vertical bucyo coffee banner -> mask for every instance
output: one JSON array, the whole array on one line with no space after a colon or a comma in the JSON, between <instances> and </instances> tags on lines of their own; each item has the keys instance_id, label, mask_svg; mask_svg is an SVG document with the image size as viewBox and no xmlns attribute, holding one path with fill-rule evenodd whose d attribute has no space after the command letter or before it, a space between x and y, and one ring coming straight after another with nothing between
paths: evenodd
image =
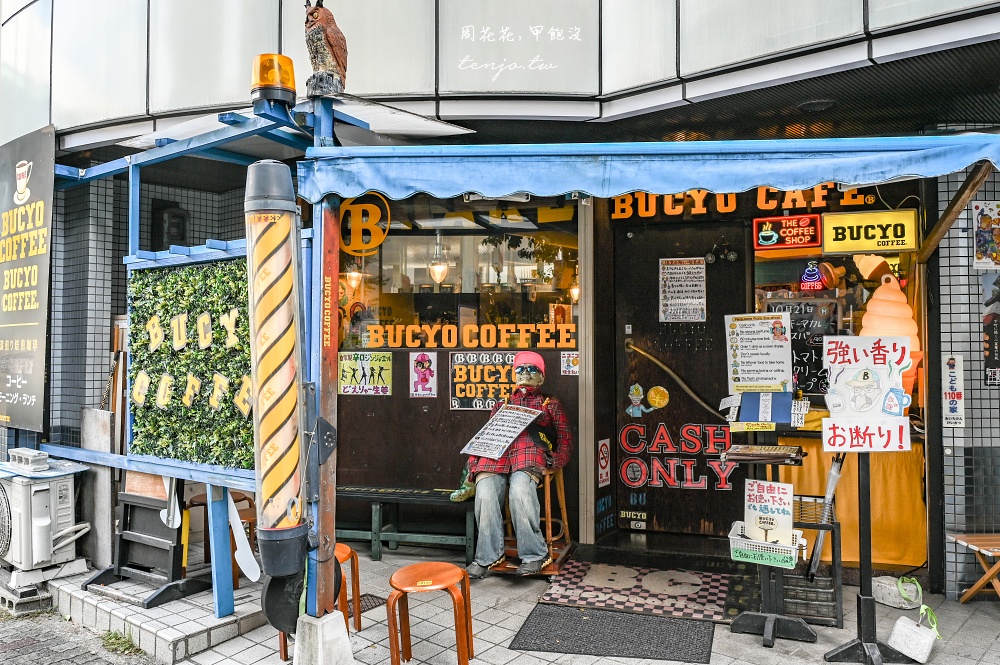
<instances>
[{"instance_id":1,"label":"vertical bucyo coffee banner","mask_svg":"<svg viewBox=\"0 0 1000 665\"><path fill-rule=\"evenodd\" d=\"M0 146L0 268L2 275L0 295L0 425L40 432L43 428L43 414L48 304L52 203L54 174L54 128L49 126Z\"/></svg>"}]
</instances>

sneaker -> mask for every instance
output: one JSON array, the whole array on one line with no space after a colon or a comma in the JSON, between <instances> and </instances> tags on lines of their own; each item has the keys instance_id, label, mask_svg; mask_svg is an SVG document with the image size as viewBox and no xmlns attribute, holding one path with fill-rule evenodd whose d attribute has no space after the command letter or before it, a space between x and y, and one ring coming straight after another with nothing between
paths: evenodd
<instances>
[{"instance_id":1,"label":"sneaker","mask_svg":"<svg viewBox=\"0 0 1000 665\"><path fill-rule=\"evenodd\" d=\"M553 558L547 554L545 558L539 560L528 562L522 562L516 570L516 574L523 576L535 575L540 573L544 568L553 562Z\"/></svg>"},{"instance_id":2,"label":"sneaker","mask_svg":"<svg viewBox=\"0 0 1000 665\"><path fill-rule=\"evenodd\" d=\"M470 579L481 579L486 576L490 569L494 568L504 563L505 559L503 554L499 559L492 563L486 566L482 565L475 561L466 567Z\"/></svg>"},{"instance_id":3,"label":"sneaker","mask_svg":"<svg viewBox=\"0 0 1000 665\"><path fill-rule=\"evenodd\" d=\"M476 487L475 483L465 482L462 486L451 493L449 497L452 502L463 502L473 498L476 492Z\"/></svg>"}]
</instances>

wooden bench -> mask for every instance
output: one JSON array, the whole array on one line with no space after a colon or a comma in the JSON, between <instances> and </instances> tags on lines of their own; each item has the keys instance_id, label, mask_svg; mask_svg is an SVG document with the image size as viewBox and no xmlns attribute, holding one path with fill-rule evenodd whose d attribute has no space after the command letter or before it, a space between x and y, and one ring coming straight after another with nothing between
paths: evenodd
<instances>
[{"instance_id":1,"label":"wooden bench","mask_svg":"<svg viewBox=\"0 0 1000 665\"><path fill-rule=\"evenodd\" d=\"M978 593L991 590L982 588L991 583L995 592L1000 596L1000 581L998 577L1000 573L1000 534L948 534L948 539L966 547L974 552L978 561L985 572L978 581L961 596L960 603L965 603ZM992 566L986 557L997 559Z\"/></svg>"},{"instance_id":2,"label":"wooden bench","mask_svg":"<svg viewBox=\"0 0 1000 665\"><path fill-rule=\"evenodd\" d=\"M421 489L354 486L337 486L336 496L338 500L355 500L371 502L371 529L338 528L335 533L338 540L365 540L371 542L371 560L381 561L383 542L387 542L390 550L395 550L399 543L413 543L439 545L454 545L465 546L466 562L471 563L474 557L475 541L475 526L474 499L459 503L450 501L451 489ZM406 531L401 530L399 516L399 504L442 505L461 507L465 513L464 534L452 534Z\"/></svg>"}]
</instances>

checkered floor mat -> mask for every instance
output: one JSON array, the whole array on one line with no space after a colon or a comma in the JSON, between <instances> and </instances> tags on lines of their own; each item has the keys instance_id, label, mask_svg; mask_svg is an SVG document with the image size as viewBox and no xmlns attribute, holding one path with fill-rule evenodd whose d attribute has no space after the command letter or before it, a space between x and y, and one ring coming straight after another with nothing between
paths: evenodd
<instances>
[{"instance_id":1,"label":"checkered floor mat","mask_svg":"<svg viewBox=\"0 0 1000 665\"><path fill-rule=\"evenodd\" d=\"M552 583L538 602L683 618L724 622L733 619L727 615L726 604L731 575L721 573L711 573L686 570L661 570L645 567L632 567L572 560L565 564L562 572Z\"/></svg>"}]
</instances>

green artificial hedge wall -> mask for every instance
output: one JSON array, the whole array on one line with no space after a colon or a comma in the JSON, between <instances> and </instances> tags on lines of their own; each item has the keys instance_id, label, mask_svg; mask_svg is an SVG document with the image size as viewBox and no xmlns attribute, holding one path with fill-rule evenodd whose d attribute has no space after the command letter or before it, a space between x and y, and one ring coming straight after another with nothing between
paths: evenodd
<instances>
[{"instance_id":1,"label":"green artificial hedge wall","mask_svg":"<svg viewBox=\"0 0 1000 665\"><path fill-rule=\"evenodd\" d=\"M247 396L240 393L245 378L250 375L247 267L245 260L231 260L191 266L132 271L128 284L128 297L130 310L129 369L133 421L130 453L245 469L254 469L252 418L244 415L234 402ZM171 319L186 313L187 344L175 351ZM200 348L197 318L207 311L211 322L211 346ZM228 392L216 395L219 408L215 409L210 403L215 383L213 377L217 373L229 380ZM150 320L157 315L164 341L151 352ZM201 381L200 391L190 398L191 406L183 404L189 373ZM233 309L237 309L234 346L227 347L226 342L231 336L225 325ZM150 378L146 395L137 395L137 381L142 371ZM173 385L157 399L162 377L166 374L174 376ZM169 403L158 405L164 395L169 398Z\"/></svg>"}]
</instances>

